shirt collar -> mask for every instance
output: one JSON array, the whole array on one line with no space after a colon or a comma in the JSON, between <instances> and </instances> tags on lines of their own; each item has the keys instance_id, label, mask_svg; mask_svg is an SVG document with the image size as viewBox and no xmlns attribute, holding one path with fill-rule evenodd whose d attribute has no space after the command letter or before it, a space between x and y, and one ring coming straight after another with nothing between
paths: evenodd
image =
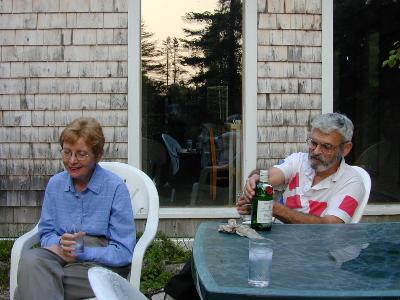
<instances>
[{"instance_id":1,"label":"shirt collar","mask_svg":"<svg viewBox=\"0 0 400 300\"><path fill-rule=\"evenodd\" d=\"M95 169L89 182L87 186L87 188L97 194L99 194L103 181L104 180L102 175L101 174L102 172L102 168L97 164L96 163ZM73 183L72 178L68 173L69 172L65 171L67 174L67 178L68 178L65 186L64 191L70 191L74 192L76 191Z\"/></svg>"},{"instance_id":2,"label":"shirt collar","mask_svg":"<svg viewBox=\"0 0 400 300\"><path fill-rule=\"evenodd\" d=\"M343 156L341 159L341 162L337 171L333 174L332 181L336 182L340 178L344 175L345 169L344 171L345 167L345 160Z\"/></svg>"}]
</instances>

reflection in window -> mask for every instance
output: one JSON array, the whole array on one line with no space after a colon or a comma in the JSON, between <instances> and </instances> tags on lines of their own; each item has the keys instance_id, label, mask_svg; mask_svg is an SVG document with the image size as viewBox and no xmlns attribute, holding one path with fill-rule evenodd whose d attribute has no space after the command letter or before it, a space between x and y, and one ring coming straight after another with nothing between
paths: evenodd
<instances>
[{"instance_id":1,"label":"reflection in window","mask_svg":"<svg viewBox=\"0 0 400 300\"><path fill-rule=\"evenodd\" d=\"M353 141L354 145L349 162L364 167L372 177L372 186L370 202L381 203L399 201L400 189L400 151L398 135L400 128L400 119L397 115L400 111L399 92L398 88L400 84L400 70L396 68L382 67L382 62L388 58L389 51L393 48L393 43L400 40L400 2L392 0L343 0L334 2L334 110L344 112L354 121L355 129Z\"/></svg>"},{"instance_id":2,"label":"reflection in window","mask_svg":"<svg viewBox=\"0 0 400 300\"><path fill-rule=\"evenodd\" d=\"M242 5L240 0L201 1L191 0L147 0L142 2L142 29L141 33L142 69L142 133L143 137L142 160L143 169L156 183L162 206L230 206L234 204L236 192L240 190L241 143L242 95L241 78L242 36ZM166 15L175 19L164 20ZM163 26L156 27L161 19ZM168 8L161 9L167 2Z\"/></svg>"}]
</instances>

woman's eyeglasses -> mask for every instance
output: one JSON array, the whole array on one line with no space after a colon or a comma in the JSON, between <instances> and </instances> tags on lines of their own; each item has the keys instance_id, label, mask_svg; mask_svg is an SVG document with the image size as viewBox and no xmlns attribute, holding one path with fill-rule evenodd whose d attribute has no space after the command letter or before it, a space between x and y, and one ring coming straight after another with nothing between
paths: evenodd
<instances>
[{"instance_id":1,"label":"woman's eyeglasses","mask_svg":"<svg viewBox=\"0 0 400 300\"><path fill-rule=\"evenodd\" d=\"M89 154L88 153L84 151L80 151L74 152L68 149L62 149L60 152L62 156L63 159L70 159L74 153L75 155L75 156L78 161L82 161L86 160L89 156Z\"/></svg>"}]
</instances>

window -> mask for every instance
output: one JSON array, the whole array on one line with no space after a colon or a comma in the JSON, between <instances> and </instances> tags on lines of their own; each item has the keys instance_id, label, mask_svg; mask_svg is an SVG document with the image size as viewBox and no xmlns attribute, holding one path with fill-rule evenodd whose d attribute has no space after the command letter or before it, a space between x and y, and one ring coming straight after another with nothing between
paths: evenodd
<instances>
[{"instance_id":1,"label":"window","mask_svg":"<svg viewBox=\"0 0 400 300\"><path fill-rule=\"evenodd\" d=\"M255 110L256 103L242 103L232 102L233 98L228 98L233 94L236 87L231 90L226 85L223 80L204 87L202 92L193 93L191 89L179 90L176 85L180 85L179 72L185 77L185 70L180 70L173 59L174 47L174 40L171 34L169 49L167 40L162 44L165 48L160 63L166 64L166 48L172 54L168 59L171 64L170 70L175 70L168 74L168 84L170 90L165 89L160 93L149 93L149 85L140 87L134 77L139 64L134 58L139 49L134 42L128 42L132 50L129 64L132 76L128 78L129 92L129 162L140 167L153 177L160 189L164 188L161 206L207 206L214 205L226 207L232 204L235 197L235 192L241 185L241 175L255 167L255 155L245 161L240 162L243 154L255 152L255 133L248 134L246 138L241 135L243 125L241 111L243 106L245 111L250 113ZM200 154L200 173L213 157L211 147L215 147L214 158L222 160L228 158L228 163L234 171L228 174L228 182L217 175L214 180L220 180L220 186L216 185L216 189L210 188L211 174L204 176L204 186L201 181L191 181L190 177L194 177L193 171L182 178L188 182L185 187L179 186L179 181L177 188L172 187L174 177L170 180L169 176L174 175L174 169L167 147L161 134L165 133L171 136L173 131L179 132L183 129L173 124L177 115L188 112L192 117L184 116L185 126L181 138L175 138L183 149L182 154L189 156L188 160L198 165L197 151L186 151L191 142L191 147L197 150L199 145L196 134L191 136L189 128L185 128L186 124L195 123L195 119L200 115L195 106L201 97L211 99L200 106L200 110L208 110L210 116L208 120L218 120L220 124L211 130L205 126L203 131L214 136L215 145L209 144L210 156ZM256 10L256 5L250 1L244 1L245 8L247 24L246 39L242 41L243 36L237 40L249 49L243 54L245 62L248 55L256 56ZM140 22L135 18L140 1L136 0L130 2L130 35L130 41L136 41L140 33ZM256 61L253 63L242 63L243 73L248 74L247 78L256 77ZM161 151L164 146L164 156L161 154L161 165L166 162L168 166L161 168L154 167L154 157L151 152ZM256 99L256 86L251 89L245 89L244 99L251 97ZM186 188L187 198L182 200L177 193ZM151 100L146 103L138 100L144 95L150 95ZM241 147L240 142L244 139L248 140L241 151L236 151ZM161 98L161 107L153 104L157 97ZM224 150L223 145L226 141L231 147ZM200 197L201 193L210 195L208 199ZM183 106L181 97L189 97ZM225 39L224 34L221 30L219 39ZM249 81L243 85L248 87L253 84ZM225 5L231 6L230 1L224 1ZM142 107L139 115L136 107ZM158 131L161 137L154 138ZM149 2L142 1L142 7ZM162 79L166 82L166 73ZM197 187L197 196L193 197ZM179 163L179 168L185 168ZM139 147L137 140L141 140ZM148 80L142 76L143 81Z\"/></svg>"},{"instance_id":2,"label":"window","mask_svg":"<svg viewBox=\"0 0 400 300\"><path fill-rule=\"evenodd\" d=\"M333 109L347 114L354 121L355 129L353 140L354 147L348 160L349 163L359 165L365 168L371 176L372 182L372 188L369 202L377 204L396 203L400 202L400 144L397 136L400 129L400 119L398 115L400 111L399 93L400 79L400 70L396 68L382 67L382 62L388 58L390 50L394 48L393 43L400 40L400 18L400 2L392 0L343 0L333 2Z\"/></svg>"}]
</instances>

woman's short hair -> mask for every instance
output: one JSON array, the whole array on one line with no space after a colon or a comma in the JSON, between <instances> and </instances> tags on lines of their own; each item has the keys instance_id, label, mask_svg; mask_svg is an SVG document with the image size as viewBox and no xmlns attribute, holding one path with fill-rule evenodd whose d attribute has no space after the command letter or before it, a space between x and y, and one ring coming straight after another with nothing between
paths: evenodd
<instances>
[{"instance_id":1,"label":"woman's short hair","mask_svg":"<svg viewBox=\"0 0 400 300\"><path fill-rule=\"evenodd\" d=\"M342 137L342 142L351 141L353 133L354 127L352 121L346 116L342 114L334 112L336 113L328 113L320 115L314 118L311 123L311 129L317 129L321 131L326 134L329 134L335 131L335 132L339 133Z\"/></svg>"},{"instance_id":2,"label":"woman's short hair","mask_svg":"<svg viewBox=\"0 0 400 300\"><path fill-rule=\"evenodd\" d=\"M103 154L103 149L105 141L101 125L93 118L86 118L82 117L74 120L69 124L66 127L62 132L59 139L59 142L62 148L64 143L75 144L79 138L83 138L84 142L90 147L94 154L97 159Z\"/></svg>"}]
</instances>

